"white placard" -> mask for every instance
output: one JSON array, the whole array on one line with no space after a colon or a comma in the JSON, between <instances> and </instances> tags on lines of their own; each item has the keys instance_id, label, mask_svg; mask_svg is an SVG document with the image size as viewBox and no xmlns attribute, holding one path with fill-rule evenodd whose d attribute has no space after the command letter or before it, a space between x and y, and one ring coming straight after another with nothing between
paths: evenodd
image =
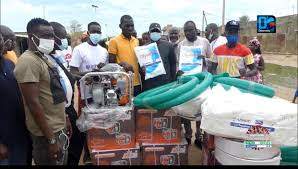
<instances>
[{"instance_id":1,"label":"white placard","mask_svg":"<svg viewBox=\"0 0 298 169\"><path fill-rule=\"evenodd\" d=\"M159 51L156 43L151 43L151 44L144 46L135 47L135 52L138 59L138 61L141 67L145 66L146 67L146 71L145 80L156 77L163 74L166 74L163 63L161 59Z\"/></svg>"},{"instance_id":2,"label":"white placard","mask_svg":"<svg viewBox=\"0 0 298 169\"><path fill-rule=\"evenodd\" d=\"M203 64L203 59L197 56L203 55L202 54L202 46L181 46L180 50L179 63L179 70L183 71L185 73L182 75L189 75L198 73L202 72Z\"/></svg>"}]
</instances>

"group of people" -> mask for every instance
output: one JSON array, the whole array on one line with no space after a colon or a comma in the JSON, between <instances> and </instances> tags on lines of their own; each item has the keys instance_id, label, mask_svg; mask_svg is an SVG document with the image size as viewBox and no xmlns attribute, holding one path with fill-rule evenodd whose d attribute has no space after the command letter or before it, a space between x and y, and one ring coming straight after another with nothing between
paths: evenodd
<instances>
[{"instance_id":1,"label":"group of people","mask_svg":"<svg viewBox=\"0 0 298 169\"><path fill-rule=\"evenodd\" d=\"M19 57L6 57L14 49L16 40L15 36L9 28L1 25L0 42L0 95L6 97L0 97L1 115L0 126L0 164L17 164L30 165L33 157L35 165L78 165L85 144L86 137L85 133L80 132L76 126L76 121L80 113L80 108L84 106L84 98L89 102L93 102L91 95L80 92L79 81L86 73L96 71L109 63L116 63L122 66L126 72L130 71L134 73L134 96L151 89L174 81L183 74L178 65L181 46L198 46L203 49L199 57L203 58L203 71L208 71L214 74L227 72L233 77L251 80L262 84L262 77L260 71L264 70L264 61L261 55L260 44L257 39L251 40L248 48L238 42L240 25L237 21L229 21L225 27L225 35L220 37L218 28L216 24L208 24L205 32L206 38L198 36L199 32L194 21L186 21L183 27L185 38L181 39L179 29L174 27L169 31L168 40L163 39L161 25L157 23L150 24L148 31L142 35L141 46L156 42L166 74L145 80L146 67L140 67L134 48L140 45L140 41L136 38L133 18L127 14L121 17L119 26L121 30L121 34L111 39L107 46L101 45L102 36L101 25L96 22L89 23L87 34L84 41L73 49L70 63L65 57L65 52L70 46L69 38L65 28L62 24L55 22L49 22L40 18L34 18L27 23L28 49ZM181 119L185 129L185 136L189 144L191 144L192 132L190 121L186 119ZM75 83L77 83L79 94L79 107L77 113L74 107L74 91ZM195 144L200 147L202 142L199 122L197 122Z\"/></svg>"}]
</instances>

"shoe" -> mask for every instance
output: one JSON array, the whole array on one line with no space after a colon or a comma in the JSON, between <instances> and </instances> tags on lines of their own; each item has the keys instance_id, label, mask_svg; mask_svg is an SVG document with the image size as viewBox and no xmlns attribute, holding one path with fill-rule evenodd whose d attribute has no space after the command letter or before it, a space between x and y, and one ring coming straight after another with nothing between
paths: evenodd
<instances>
[{"instance_id":1,"label":"shoe","mask_svg":"<svg viewBox=\"0 0 298 169\"><path fill-rule=\"evenodd\" d=\"M191 143L191 138L186 138L186 140L189 146Z\"/></svg>"},{"instance_id":2,"label":"shoe","mask_svg":"<svg viewBox=\"0 0 298 169\"><path fill-rule=\"evenodd\" d=\"M202 150L202 142L200 140L196 139L195 139L194 143L198 148Z\"/></svg>"}]
</instances>

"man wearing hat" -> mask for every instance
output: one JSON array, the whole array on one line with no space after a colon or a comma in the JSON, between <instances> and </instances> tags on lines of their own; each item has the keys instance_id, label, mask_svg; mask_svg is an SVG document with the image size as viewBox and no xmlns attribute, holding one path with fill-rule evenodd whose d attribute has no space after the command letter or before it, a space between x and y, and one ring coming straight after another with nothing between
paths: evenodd
<instances>
[{"instance_id":1,"label":"man wearing hat","mask_svg":"<svg viewBox=\"0 0 298 169\"><path fill-rule=\"evenodd\" d=\"M211 58L210 61L212 62L210 67L209 72L215 74L217 68L218 73L225 73L225 72L229 73L231 77L242 78L255 76L257 74L257 70L255 65L253 56L249 48L248 48L244 45L238 43L240 26L238 21L232 20L226 23L225 30L227 41L227 43L218 47L214 49L214 54ZM246 68L248 68L248 72L247 70Z\"/></svg>"},{"instance_id":2,"label":"man wearing hat","mask_svg":"<svg viewBox=\"0 0 298 169\"><path fill-rule=\"evenodd\" d=\"M144 79L146 71L145 72L145 67L142 67L142 71L143 91L145 91L165 84L174 81L176 78L176 57L173 45L169 42L161 39L161 26L157 23L152 23L149 28L150 42L148 43L156 43L160 54L161 59L163 63L166 73L167 74L160 75L154 78L149 79L145 80Z\"/></svg>"}]
</instances>

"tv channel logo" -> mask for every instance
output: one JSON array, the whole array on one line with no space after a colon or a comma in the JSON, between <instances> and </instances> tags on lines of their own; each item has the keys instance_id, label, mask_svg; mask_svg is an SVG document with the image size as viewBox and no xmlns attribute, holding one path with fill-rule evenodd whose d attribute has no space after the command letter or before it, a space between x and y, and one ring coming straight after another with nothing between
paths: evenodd
<instances>
[{"instance_id":1,"label":"tv channel logo","mask_svg":"<svg viewBox=\"0 0 298 169\"><path fill-rule=\"evenodd\" d=\"M276 33L276 20L275 16L271 15L258 15L257 18L257 33Z\"/></svg>"}]
</instances>

